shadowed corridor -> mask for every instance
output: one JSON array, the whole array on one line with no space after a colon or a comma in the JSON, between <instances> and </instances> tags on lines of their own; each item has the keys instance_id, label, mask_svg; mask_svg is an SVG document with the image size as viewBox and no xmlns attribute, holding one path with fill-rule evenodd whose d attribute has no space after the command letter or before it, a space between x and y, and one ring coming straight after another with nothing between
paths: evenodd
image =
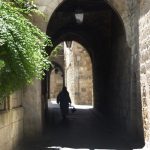
<instances>
[{"instance_id":1,"label":"shadowed corridor","mask_svg":"<svg viewBox=\"0 0 150 150\"><path fill-rule=\"evenodd\" d=\"M54 150L65 149L67 150L67 148L74 149L83 149L83 148L88 150L105 149L111 149L115 148L120 149L132 149L132 146L130 144L130 138L124 133L119 128L112 120L108 120L104 119L102 115L93 109L91 108L85 109L86 107L81 108L83 107L76 106L77 110L76 112L72 113L70 112L66 120L62 120L61 114L60 113L59 106L56 104L51 104L51 102L49 102L49 107L46 127L44 132L42 136L33 141L28 143L24 143L22 147L18 150L44 150L49 149ZM134 149L136 146L139 147L137 146L139 145L134 145Z\"/></svg>"},{"instance_id":2,"label":"shadowed corridor","mask_svg":"<svg viewBox=\"0 0 150 150\"><path fill-rule=\"evenodd\" d=\"M45 135L40 142L43 143L43 147L48 147L55 146L77 148L105 148L109 149L130 148L142 147L144 144L144 140L141 105L140 92L139 75L137 71L139 67L133 63L132 49L128 44L124 23L120 16L115 9L104 0L84 0L80 1L72 0L65 0L54 11L48 23L46 34L51 37L53 43L53 47L47 49L48 54L50 55L53 49L62 42L67 41L75 41L81 44L87 51L91 59L91 65L93 88L93 105L94 109L85 110L79 109L74 114L70 114L67 121L62 122L58 107L49 109L49 113L46 120L50 120L47 130L45 131ZM42 95L44 103L43 106L43 113L47 108L47 101L50 97L48 96L49 86L49 78L50 70L42 82ZM74 15L77 9L82 8L84 17L82 23L78 23ZM61 66L64 70L63 77L64 85L66 85L66 78L65 69ZM77 85L77 81L73 84Z\"/></svg>"}]
</instances>

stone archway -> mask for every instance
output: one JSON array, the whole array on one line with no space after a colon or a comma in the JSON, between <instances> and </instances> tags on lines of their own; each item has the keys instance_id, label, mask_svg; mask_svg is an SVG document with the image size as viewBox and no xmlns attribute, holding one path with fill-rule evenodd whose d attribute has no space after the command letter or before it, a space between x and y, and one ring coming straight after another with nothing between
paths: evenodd
<instances>
[{"instance_id":1,"label":"stone archway","mask_svg":"<svg viewBox=\"0 0 150 150\"><path fill-rule=\"evenodd\" d=\"M76 38L72 35L61 38L63 40L72 39L82 41L81 39L87 43L93 66L93 76L95 107L100 111L106 116L116 120L121 126L126 131L130 133L133 138L140 141L141 145L143 144L143 131L141 115L140 87L139 83L138 44L138 36L135 36L136 32L138 35L137 21L138 23L138 14L136 13L139 9L133 9L134 7L138 8L138 1L131 2L130 0L126 1L122 0L119 1L115 0L100 1L96 0L83 0L81 5L87 7L88 3L99 3L97 7L93 6L98 11L100 11L96 17L93 17L88 14L87 15L86 25L75 25L73 15L72 17L70 12L69 15L65 15L64 11L64 7L68 7L68 1L71 5L75 5L75 0L64 1L60 0L56 1L47 1L37 0L37 5L38 3L40 8L46 15L46 19L44 20L35 17L33 21L45 32L47 29L47 34L51 36L53 41L57 43L57 42L62 35L67 33L71 33L81 38ZM36 90L41 86L40 80L31 88ZM41 114L40 116L35 122L43 120ZM31 98L27 96L28 101L34 97ZM29 92L30 91L26 90L25 95ZM33 109L28 108L28 112ZM35 97L38 95L36 93Z\"/></svg>"},{"instance_id":2,"label":"stone archway","mask_svg":"<svg viewBox=\"0 0 150 150\"><path fill-rule=\"evenodd\" d=\"M72 41L71 44L71 48L67 47L66 42L64 42L64 47L65 73L65 80L66 86L70 95L72 103L76 105L81 105L81 106L85 105L90 106L92 107L93 103L93 85L92 80L93 82L92 69L92 65L91 60L86 48L84 47L79 43L75 41Z\"/></svg>"},{"instance_id":3,"label":"stone archway","mask_svg":"<svg viewBox=\"0 0 150 150\"><path fill-rule=\"evenodd\" d=\"M116 10L111 7L116 7L116 1L109 1L108 3L105 1L93 1L87 0L85 5L85 1L78 2L71 0L73 1L66 1L60 4L56 9L51 17L47 27L47 34L51 36L54 43L58 41L60 37L64 40L74 40L73 33L83 38L88 44L90 48L89 53L91 57L93 66L93 76L94 96L94 100L95 108L97 109L106 116L116 120L116 122L122 126L132 137L141 141L142 144L143 140L143 130L142 123L140 97L139 89L140 85L138 84L139 78L139 74L137 70L139 66L136 66L136 62L138 61L138 57L134 58L134 54L138 53L134 46L132 44L133 39L137 40L136 38L131 36L131 30L126 28L128 23L133 20L129 17L123 20L122 15L127 15L126 12L133 4L130 7L130 3L124 3L125 7L119 10L121 12L116 14ZM79 6L84 11L85 15L84 21L82 24L78 24L75 22L74 13ZM66 33L70 33L71 31L72 35ZM134 116L138 116L135 119ZM122 4L121 2L118 3ZM66 34L65 36L62 35Z\"/></svg>"},{"instance_id":4,"label":"stone archway","mask_svg":"<svg viewBox=\"0 0 150 150\"><path fill-rule=\"evenodd\" d=\"M109 5L113 8L112 9L116 11L116 12L120 17L121 20L122 18L123 25L124 25L127 38L128 44L129 45L131 46L132 45L131 38L134 31L133 32L129 24L132 24L130 18L132 15L131 9L136 8L134 7L138 5L138 2L131 2L130 0L126 1L122 0L118 1L119 0L102 0L104 1ZM47 19L39 18L37 19L41 21L37 22L36 21L36 17L33 22L35 22L42 30L46 32L47 28L47 26L51 17L52 17L54 12L58 7L64 3L64 1L63 0L51 1L46 0L43 4L43 1L41 0L36 0L36 3L40 10L45 14L46 18ZM83 1L85 0L81 0Z\"/></svg>"}]
</instances>

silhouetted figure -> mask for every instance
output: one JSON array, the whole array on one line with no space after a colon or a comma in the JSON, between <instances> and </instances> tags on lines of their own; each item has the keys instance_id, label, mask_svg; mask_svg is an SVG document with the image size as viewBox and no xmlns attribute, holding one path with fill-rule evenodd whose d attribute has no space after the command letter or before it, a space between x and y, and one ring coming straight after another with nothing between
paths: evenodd
<instances>
[{"instance_id":1,"label":"silhouetted figure","mask_svg":"<svg viewBox=\"0 0 150 150\"><path fill-rule=\"evenodd\" d=\"M60 104L61 114L62 112L63 119L65 119L67 114L68 114L69 108L69 102L71 105L71 100L69 94L69 92L68 92L66 87L65 86L61 89L63 90L58 94L57 99L57 103Z\"/></svg>"}]
</instances>

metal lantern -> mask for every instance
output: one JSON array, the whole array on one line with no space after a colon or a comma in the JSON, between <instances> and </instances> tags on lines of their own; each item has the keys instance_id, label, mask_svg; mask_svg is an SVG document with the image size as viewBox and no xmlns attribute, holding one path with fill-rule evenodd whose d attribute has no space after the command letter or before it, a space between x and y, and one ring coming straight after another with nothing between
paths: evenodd
<instances>
[{"instance_id":1,"label":"metal lantern","mask_svg":"<svg viewBox=\"0 0 150 150\"><path fill-rule=\"evenodd\" d=\"M80 24L82 23L84 18L84 14L82 10L79 9L75 11L75 18L77 23Z\"/></svg>"},{"instance_id":2,"label":"metal lantern","mask_svg":"<svg viewBox=\"0 0 150 150\"><path fill-rule=\"evenodd\" d=\"M67 48L71 48L72 44L72 41L65 41Z\"/></svg>"}]
</instances>

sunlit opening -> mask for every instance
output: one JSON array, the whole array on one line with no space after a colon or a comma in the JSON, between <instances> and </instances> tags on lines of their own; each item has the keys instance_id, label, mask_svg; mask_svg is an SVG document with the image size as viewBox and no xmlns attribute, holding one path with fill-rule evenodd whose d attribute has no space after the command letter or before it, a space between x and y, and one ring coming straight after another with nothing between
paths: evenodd
<instances>
[{"instance_id":1,"label":"sunlit opening","mask_svg":"<svg viewBox=\"0 0 150 150\"><path fill-rule=\"evenodd\" d=\"M72 148L62 147L56 146L52 146L50 147L45 147L45 149L58 150L100 150L100 149L88 149L84 148L80 149L81 148L77 149L79 148ZM106 149L102 149L101 150L105 150Z\"/></svg>"},{"instance_id":2,"label":"sunlit opening","mask_svg":"<svg viewBox=\"0 0 150 150\"><path fill-rule=\"evenodd\" d=\"M56 100L49 100L48 103L48 107L51 108L59 108L59 104L56 103ZM94 107L91 105L78 105L74 104L74 107L78 109L90 109Z\"/></svg>"},{"instance_id":3,"label":"sunlit opening","mask_svg":"<svg viewBox=\"0 0 150 150\"><path fill-rule=\"evenodd\" d=\"M53 63L53 69L50 74L50 83L49 81L50 87L50 97L49 101L50 101L49 105L51 108L51 104L56 104L56 99L58 94L61 90L64 85L66 86L70 96L73 105L80 109L89 109L93 107L93 85L92 66L91 59L86 49L80 44L74 41L71 42L71 47L68 47L65 42L60 43L54 50L51 54L51 59Z\"/></svg>"}]
</instances>

